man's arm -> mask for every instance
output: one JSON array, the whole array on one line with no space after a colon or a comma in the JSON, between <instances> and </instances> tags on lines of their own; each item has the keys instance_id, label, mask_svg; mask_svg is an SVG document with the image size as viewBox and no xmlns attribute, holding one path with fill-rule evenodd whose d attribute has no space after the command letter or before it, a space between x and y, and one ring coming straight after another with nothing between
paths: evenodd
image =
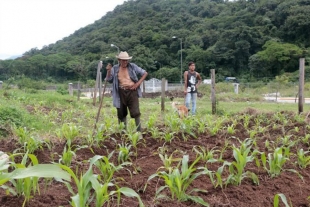
<instances>
[{"instance_id":1,"label":"man's arm","mask_svg":"<svg viewBox=\"0 0 310 207\"><path fill-rule=\"evenodd\" d=\"M145 72L138 81L139 82L137 82L129 89L133 90L136 90L141 84L145 79L147 76L148 74L145 70Z\"/></svg>"},{"instance_id":2,"label":"man's arm","mask_svg":"<svg viewBox=\"0 0 310 207\"><path fill-rule=\"evenodd\" d=\"M106 80L110 83L114 82L113 81L113 77L112 77L114 73L114 70L112 73L112 71L114 67L110 69L107 69L107 71Z\"/></svg>"},{"instance_id":3,"label":"man's arm","mask_svg":"<svg viewBox=\"0 0 310 207\"><path fill-rule=\"evenodd\" d=\"M202 79L199 73L197 73L197 78L198 82L196 86L199 86L201 84L202 80Z\"/></svg>"}]
</instances>

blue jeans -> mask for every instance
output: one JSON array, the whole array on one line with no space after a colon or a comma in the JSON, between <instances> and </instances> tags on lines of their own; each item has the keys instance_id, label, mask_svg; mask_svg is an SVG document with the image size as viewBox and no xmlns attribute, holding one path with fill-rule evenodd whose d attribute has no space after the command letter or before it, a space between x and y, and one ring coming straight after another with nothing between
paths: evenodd
<instances>
[{"instance_id":1,"label":"blue jeans","mask_svg":"<svg viewBox=\"0 0 310 207\"><path fill-rule=\"evenodd\" d=\"M193 115L197 114L196 113L196 107L197 93L188 93L187 92L186 97L185 103L187 108L190 109L190 103L192 104L191 113Z\"/></svg>"}]
</instances>

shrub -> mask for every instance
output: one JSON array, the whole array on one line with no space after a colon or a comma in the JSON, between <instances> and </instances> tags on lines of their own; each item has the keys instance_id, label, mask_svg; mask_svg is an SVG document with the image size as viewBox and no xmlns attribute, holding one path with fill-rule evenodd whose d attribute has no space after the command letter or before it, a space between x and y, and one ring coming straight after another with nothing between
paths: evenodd
<instances>
[{"instance_id":1,"label":"shrub","mask_svg":"<svg viewBox=\"0 0 310 207\"><path fill-rule=\"evenodd\" d=\"M23 116L21 116L22 113L17 109L12 107L0 106L0 125L9 124L13 124L17 126L21 126L23 122Z\"/></svg>"}]
</instances>

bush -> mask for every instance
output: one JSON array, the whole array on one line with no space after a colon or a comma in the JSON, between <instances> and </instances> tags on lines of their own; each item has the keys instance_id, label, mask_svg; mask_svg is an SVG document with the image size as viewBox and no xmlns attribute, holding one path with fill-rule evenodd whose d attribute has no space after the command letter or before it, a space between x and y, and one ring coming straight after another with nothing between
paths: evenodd
<instances>
[{"instance_id":1,"label":"bush","mask_svg":"<svg viewBox=\"0 0 310 207\"><path fill-rule=\"evenodd\" d=\"M12 125L21 126L23 122L23 117L21 112L15 108L11 107L8 107L0 106L0 125L4 125L8 124Z\"/></svg>"},{"instance_id":2,"label":"bush","mask_svg":"<svg viewBox=\"0 0 310 207\"><path fill-rule=\"evenodd\" d=\"M57 86L57 93L64 95L69 94L68 89L67 88L63 86L59 86L58 88Z\"/></svg>"},{"instance_id":3,"label":"bush","mask_svg":"<svg viewBox=\"0 0 310 207\"><path fill-rule=\"evenodd\" d=\"M41 90L45 90L46 86L45 85L42 81L36 81L26 77L23 77L19 80L18 81L17 85L19 89L30 89Z\"/></svg>"}]
</instances>

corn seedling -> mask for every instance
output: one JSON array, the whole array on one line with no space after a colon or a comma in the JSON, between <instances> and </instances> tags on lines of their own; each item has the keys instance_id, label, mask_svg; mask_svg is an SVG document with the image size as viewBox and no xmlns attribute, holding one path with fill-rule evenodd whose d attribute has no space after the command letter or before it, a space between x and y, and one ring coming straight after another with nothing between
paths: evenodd
<instances>
[{"instance_id":1,"label":"corn seedling","mask_svg":"<svg viewBox=\"0 0 310 207\"><path fill-rule=\"evenodd\" d=\"M180 131L180 123L179 119L175 116L171 115L172 116L165 116L165 125L169 127L172 132L176 132Z\"/></svg>"},{"instance_id":2,"label":"corn seedling","mask_svg":"<svg viewBox=\"0 0 310 207\"><path fill-rule=\"evenodd\" d=\"M221 165L223 166L219 167L217 171L215 172L208 170L208 168L206 167L199 167L198 170L203 170L203 174L208 175L212 184L215 187L213 188L217 188L219 185L222 189L223 188L223 184L222 173L224 169L225 165Z\"/></svg>"},{"instance_id":3,"label":"corn seedling","mask_svg":"<svg viewBox=\"0 0 310 207\"><path fill-rule=\"evenodd\" d=\"M231 135L235 134L236 130L235 131L235 126L236 125L232 124L226 127L226 129L228 134Z\"/></svg>"},{"instance_id":4,"label":"corn seedling","mask_svg":"<svg viewBox=\"0 0 310 207\"><path fill-rule=\"evenodd\" d=\"M180 202L190 200L194 202L198 203L203 206L208 206L210 205L201 198L202 197L196 196L189 195L193 192L205 192L204 190L198 189L194 189L188 193L187 190L191 183L199 176L205 172L202 171L195 174L196 169L194 168L195 164L199 161L199 158L194 161L190 166L188 166L189 156L185 154L177 167L173 167L168 173L165 171L161 171L154 174L149 177L148 180L149 181L156 177L162 178L165 182L165 186L161 186L156 192L156 198L166 197L161 194L163 190L167 188L170 190L172 199L176 199ZM146 185L145 187L144 191L146 189ZM178 168L181 167L181 170Z\"/></svg>"},{"instance_id":5,"label":"corn seedling","mask_svg":"<svg viewBox=\"0 0 310 207\"><path fill-rule=\"evenodd\" d=\"M126 187L122 187L120 188L119 188L115 191L111 191L110 195L117 194L118 196L117 195L118 201L118 207L120 204L120 194L122 194L128 197L136 197L138 199L139 203L139 207L144 207L144 205L140 197L133 189ZM102 206L98 206L96 207L100 207Z\"/></svg>"},{"instance_id":6,"label":"corn seedling","mask_svg":"<svg viewBox=\"0 0 310 207\"><path fill-rule=\"evenodd\" d=\"M62 112L61 117L62 123L64 123L65 122L73 119L74 110L66 110Z\"/></svg>"},{"instance_id":7,"label":"corn seedling","mask_svg":"<svg viewBox=\"0 0 310 207\"><path fill-rule=\"evenodd\" d=\"M114 153L114 151L107 156L109 157L104 156L100 156L102 157L96 162L94 164L100 171L100 175L99 180L104 183L108 183L109 182L113 179L114 173L124 168L122 167L124 166L131 165L131 163L129 162L125 162L117 166L115 166L111 161L110 163L110 159Z\"/></svg>"},{"instance_id":8,"label":"corn seedling","mask_svg":"<svg viewBox=\"0 0 310 207\"><path fill-rule=\"evenodd\" d=\"M32 195L40 192L38 182L39 178L56 178L65 180L70 181L70 175L61 169L58 165L54 164L39 164L37 159L35 155L26 153L23 157L21 163L7 163L7 159L0 160L0 187L6 189L7 193L9 192L14 195L21 196L21 195L25 197L25 199L22 206L24 207L29 200L32 196ZM6 182L10 182L14 188L4 185ZM23 154L15 154L10 156L13 157L21 155ZM8 172L9 166L10 167L15 170ZM29 163L28 167L25 163ZM30 161L27 161L29 157Z\"/></svg>"},{"instance_id":9,"label":"corn seedling","mask_svg":"<svg viewBox=\"0 0 310 207\"><path fill-rule=\"evenodd\" d=\"M71 167L72 158L75 157L76 157L76 156L75 152L71 149L71 146L69 146L65 145L62 155L59 161L59 163L63 163L64 165L69 167L70 165Z\"/></svg>"},{"instance_id":10,"label":"corn seedling","mask_svg":"<svg viewBox=\"0 0 310 207\"><path fill-rule=\"evenodd\" d=\"M196 123L197 131L199 134L204 133L206 131L206 127L205 122L204 120L195 119Z\"/></svg>"},{"instance_id":11,"label":"corn seedling","mask_svg":"<svg viewBox=\"0 0 310 207\"><path fill-rule=\"evenodd\" d=\"M141 132L135 132L132 134L127 134L127 138L130 142L132 147L133 146L134 147L136 151L135 153L137 156L137 146L142 139L143 141L143 138L141 134Z\"/></svg>"},{"instance_id":12,"label":"corn seedling","mask_svg":"<svg viewBox=\"0 0 310 207\"><path fill-rule=\"evenodd\" d=\"M172 140L173 140L175 132L166 132L168 133L164 133L163 138L165 141L166 142L170 142L170 144Z\"/></svg>"},{"instance_id":13,"label":"corn seedling","mask_svg":"<svg viewBox=\"0 0 310 207\"><path fill-rule=\"evenodd\" d=\"M24 145L24 143L28 141L30 139L31 135L31 131L30 131L25 127L14 127L13 130L14 128L14 132L17 136L19 138L18 141L20 145Z\"/></svg>"},{"instance_id":14,"label":"corn seedling","mask_svg":"<svg viewBox=\"0 0 310 207\"><path fill-rule=\"evenodd\" d=\"M251 129L247 130L248 133L250 138L253 139L254 139L258 132L256 131L258 130L252 130Z\"/></svg>"},{"instance_id":15,"label":"corn seedling","mask_svg":"<svg viewBox=\"0 0 310 207\"><path fill-rule=\"evenodd\" d=\"M279 197L280 197L285 206L286 207L293 207L292 203L290 201L290 204L288 203L285 195L281 193L277 194L274 196L274 205L272 206L277 207L279 207Z\"/></svg>"},{"instance_id":16,"label":"corn seedling","mask_svg":"<svg viewBox=\"0 0 310 207\"><path fill-rule=\"evenodd\" d=\"M69 167L71 165L72 159L72 158L76 157L76 151L77 151L83 148L88 148L88 146L87 145L79 146L80 145L76 146L73 150L71 146L67 145L65 145L62 155L59 161L59 163L63 163L65 165Z\"/></svg>"},{"instance_id":17,"label":"corn seedling","mask_svg":"<svg viewBox=\"0 0 310 207\"><path fill-rule=\"evenodd\" d=\"M245 129L248 129L250 121L251 116L247 114L244 114L243 117L243 125Z\"/></svg>"},{"instance_id":18,"label":"corn seedling","mask_svg":"<svg viewBox=\"0 0 310 207\"><path fill-rule=\"evenodd\" d=\"M67 145L70 146L71 146L71 145L73 141L79 134L79 128L75 125L73 123L69 123L67 124L63 124L61 129L61 133L63 137L67 140Z\"/></svg>"},{"instance_id":19,"label":"corn seedling","mask_svg":"<svg viewBox=\"0 0 310 207\"><path fill-rule=\"evenodd\" d=\"M105 127L105 125L101 124L97 129L97 131L94 136L93 139L94 143L97 145L101 144L100 143L104 141L109 137L109 133L106 133L108 132L104 129Z\"/></svg>"},{"instance_id":20,"label":"corn seedling","mask_svg":"<svg viewBox=\"0 0 310 207\"><path fill-rule=\"evenodd\" d=\"M92 184L92 188L94 189L96 198L95 205L96 207L100 207L104 206L104 204L108 202L109 204L110 198L111 198L116 194L118 206L120 205L121 194L122 194L128 197L135 197L138 199L139 203L139 207L144 207L144 205L140 197L133 189L125 187L118 188L119 187L110 182L106 182L103 184L99 183L95 176L89 177ZM109 192L108 188L110 187L113 186L117 188L117 190Z\"/></svg>"},{"instance_id":21,"label":"corn seedling","mask_svg":"<svg viewBox=\"0 0 310 207\"><path fill-rule=\"evenodd\" d=\"M151 137L156 139L157 138L161 137L162 133L163 132L160 132L158 127L154 127L150 129Z\"/></svg>"},{"instance_id":22,"label":"corn seedling","mask_svg":"<svg viewBox=\"0 0 310 207\"><path fill-rule=\"evenodd\" d=\"M266 157L265 153L262 153L261 156L261 160L264 168L268 173L271 177L275 177L279 175L284 169L283 167L287 160L289 160L289 153L290 155L289 148L278 147L280 148L276 148L273 154L271 153L268 154L268 160ZM296 173L302 178L298 172L296 170L292 169L291 169L286 170L292 172ZM267 165L268 162L268 167Z\"/></svg>"},{"instance_id":23,"label":"corn seedling","mask_svg":"<svg viewBox=\"0 0 310 207\"><path fill-rule=\"evenodd\" d=\"M296 114L294 117L294 121L298 123L302 123L301 124L305 122L304 117L303 118L300 114Z\"/></svg>"},{"instance_id":24,"label":"corn seedling","mask_svg":"<svg viewBox=\"0 0 310 207\"><path fill-rule=\"evenodd\" d=\"M218 161L223 162L223 155L225 152L229 144L229 142L226 138L225 141L224 147L220 150L220 157L219 155Z\"/></svg>"},{"instance_id":25,"label":"corn seedling","mask_svg":"<svg viewBox=\"0 0 310 207\"><path fill-rule=\"evenodd\" d=\"M159 156L164 165L164 169L165 169L169 171L171 171L172 167L172 163L178 161L182 160L179 158L173 158L173 154L179 151L177 151L177 150L175 151L168 156L167 154L163 154L159 153Z\"/></svg>"},{"instance_id":26,"label":"corn seedling","mask_svg":"<svg viewBox=\"0 0 310 207\"><path fill-rule=\"evenodd\" d=\"M209 150L202 146L195 146L194 145L193 150L196 154L197 159L198 157L203 161L207 162L208 163L212 163L217 161L218 160L214 158L214 153L220 150L216 150L213 148L210 150Z\"/></svg>"},{"instance_id":27,"label":"corn seedling","mask_svg":"<svg viewBox=\"0 0 310 207\"><path fill-rule=\"evenodd\" d=\"M289 148L295 145L296 141L295 141L291 139L293 137L290 135L286 135L283 137L281 137L277 139L277 142L281 144L282 146L289 147Z\"/></svg>"},{"instance_id":28,"label":"corn seedling","mask_svg":"<svg viewBox=\"0 0 310 207\"><path fill-rule=\"evenodd\" d=\"M301 139L302 141L302 143L307 144L309 143L310 139L310 134L305 134L305 136Z\"/></svg>"},{"instance_id":29,"label":"corn seedling","mask_svg":"<svg viewBox=\"0 0 310 207\"><path fill-rule=\"evenodd\" d=\"M32 153L39 149L42 149L43 145L43 143L47 144L48 146L48 143L33 137L34 136L30 136L27 140L28 141L24 142L23 149L24 147L24 152L27 152L31 154Z\"/></svg>"},{"instance_id":30,"label":"corn seedling","mask_svg":"<svg viewBox=\"0 0 310 207\"><path fill-rule=\"evenodd\" d=\"M69 167L64 165L60 165L60 167L69 173L73 179L76 186L77 192L75 194L74 190L69 182L65 182L66 185L69 191L73 196L71 198L70 204L74 207L87 207L90 203L92 199L91 195L92 185L92 179L97 179L97 175L94 175L93 172L92 167L95 162L99 159L101 159L101 156L94 156L94 157L90 159L90 164L88 169L85 173L80 175L78 179L78 177Z\"/></svg>"},{"instance_id":31,"label":"corn seedling","mask_svg":"<svg viewBox=\"0 0 310 207\"><path fill-rule=\"evenodd\" d=\"M129 119L131 120L127 121L127 127L126 131L128 134L132 134L136 132L136 127L135 120L133 119Z\"/></svg>"},{"instance_id":32,"label":"corn seedling","mask_svg":"<svg viewBox=\"0 0 310 207\"><path fill-rule=\"evenodd\" d=\"M299 149L297 153L297 164L298 164L300 168L306 168L309 164L310 166L310 156L307 156L307 155L310 151L304 151L303 149Z\"/></svg>"},{"instance_id":33,"label":"corn seedling","mask_svg":"<svg viewBox=\"0 0 310 207\"><path fill-rule=\"evenodd\" d=\"M132 146L133 145L126 144L122 143L124 144L118 144L119 148L118 149L119 153L118 158L118 163L120 164L125 162L129 160L129 159L132 154L132 152L130 152L130 150Z\"/></svg>"},{"instance_id":34,"label":"corn seedling","mask_svg":"<svg viewBox=\"0 0 310 207\"><path fill-rule=\"evenodd\" d=\"M153 114L149 116L149 119L146 123L147 129L151 129L151 128L155 127L155 126L157 119L157 115L155 114Z\"/></svg>"},{"instance_id":35,"label":"corn seedling","mask_svg":"<svg viewBox=\"0 0 310 207\"><path fill-rule=\"evenodd\" d=\"M260 183L256 174L249 171L244 172L247 163L252 161L254 160L255 152L250 155L249 156L251 148L249 146L245 149L243 149L241 145L240 149L233 146L233 154L235 161L231 162L229 162L225 161L223 165L223 166L228 165L229 167L229 173L230 173L226 181L226 184L240 185L243 179L248 177L252 179L253 183L257 184L258 185Z\"/></svg>"}]
</instances>

